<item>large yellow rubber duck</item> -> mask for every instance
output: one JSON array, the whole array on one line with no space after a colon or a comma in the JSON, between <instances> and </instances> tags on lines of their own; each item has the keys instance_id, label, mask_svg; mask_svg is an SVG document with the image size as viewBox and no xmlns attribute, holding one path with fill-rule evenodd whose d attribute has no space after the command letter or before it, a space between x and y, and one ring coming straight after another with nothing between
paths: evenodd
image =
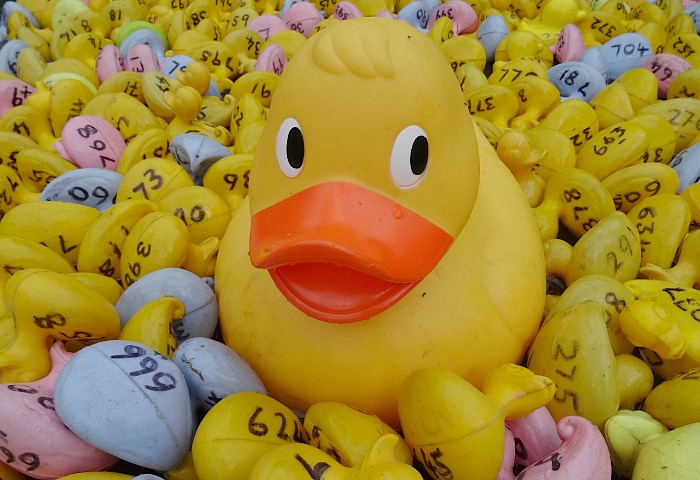
<instances>
[{"instance_id":1,"label":"large yellow rubber duck","mask_svg":"<svg viewBox=\"0 0 700 480\"><path fill-rule=\"evenodd\" d=\"M538 330L544 305L545 273L541 242L530 209L518 185L469 116L457 80L443 54L424 34L401 22L380 17L346 20L313 35L291 59L278 85L252 167L248 201L235 214L222 242L215 274L224 341L252 365L273 397L301 412L319 401L338 401L377 415L392 426L398 426L397 397L400 384L411 372L426 366L444 366L479 387L490 371L507 362L519 362Z\"/></svg>"}]
</instances>

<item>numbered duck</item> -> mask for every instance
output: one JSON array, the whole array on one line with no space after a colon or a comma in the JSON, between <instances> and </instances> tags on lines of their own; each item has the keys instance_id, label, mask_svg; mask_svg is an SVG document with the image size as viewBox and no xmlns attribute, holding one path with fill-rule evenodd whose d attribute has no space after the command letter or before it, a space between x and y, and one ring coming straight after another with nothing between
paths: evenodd
<instances>
[{"instance_id":1,"label":"numbered duck","mask_svg":"<svg viewBox=\"0 0 700 480\"><path fill-rule=\"evenodd\" d=\"M338 401L377 415L393 426L398 426L397 395L401 381L418 368L440 365L453 371L479 387L490 370L507 362L519 362L537 332L544 306L545 274L541 242L528 205L518 185L469 116L456 77L439 49L423 34L402 22L380 18L345 20L312 36L288 63L277 88L252 166L248 201L235 213L221 245L215 276L224 340L253 366L272 396L299 412L320 401Z\"/></svg>"}]
</instances>

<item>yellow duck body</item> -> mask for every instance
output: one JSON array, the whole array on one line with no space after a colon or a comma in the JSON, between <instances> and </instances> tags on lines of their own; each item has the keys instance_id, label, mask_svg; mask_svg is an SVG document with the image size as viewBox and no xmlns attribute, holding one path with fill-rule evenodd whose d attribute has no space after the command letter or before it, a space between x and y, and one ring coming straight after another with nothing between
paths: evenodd
<instances>
[{"instance_id":1,"label":"yellow duck body","mask_svg":"<svg viewBox=\"0 0 700 480\"><path fill-rule=\"evenodd\" d=\"M541 242L529 206L515 180L470 118L454 73L436 46L412 27L385 18L346 20L313 36L292 58L279 82L252 166L249 197L235 213L221 244L215 275L222 331L226 343L246 359L260 376L272 397L300 412L321 401L338 401L377 415L392 426L398 426L397 399L400 384L412 371L429 366L444 366L479 387L489 372L503 363L519 362L536 334L544 310L545 268Z\"/></svg>"}]
</instances>

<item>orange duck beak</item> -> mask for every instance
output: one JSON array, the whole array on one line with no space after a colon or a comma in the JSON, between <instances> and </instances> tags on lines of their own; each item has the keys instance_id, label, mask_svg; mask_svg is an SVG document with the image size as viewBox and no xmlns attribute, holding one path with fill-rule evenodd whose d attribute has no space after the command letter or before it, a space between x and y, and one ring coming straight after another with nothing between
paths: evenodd
<instances>
[{"instance_id":1,"label":"orange duck beak","mask_svg":"<svg viewBox=\"0 0 700 480\"><path fill-rule=\"evenodd\" d=\"M438 263L453 241L452 236L428 220L385 196L354 183L328 182L309 187L253 215L250 240L250 255L253 266L267 269L279 290L296 307L313 318L331 323L351 323L369 318L389 308L416 286Z\"/></svg>"}]
</instances>

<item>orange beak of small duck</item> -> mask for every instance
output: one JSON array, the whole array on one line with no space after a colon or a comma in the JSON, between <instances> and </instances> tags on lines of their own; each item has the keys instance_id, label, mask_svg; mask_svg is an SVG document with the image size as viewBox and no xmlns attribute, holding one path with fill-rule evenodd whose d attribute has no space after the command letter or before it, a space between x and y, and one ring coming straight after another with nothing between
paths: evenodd
<instances>
[{"instance_id":1,"label":"orange beak of small duck","mask_svg":"<svg viewBox=\"0 0 700 480\"><path fill-rule=\"evenodd\" d=\"M357 184L333 181L312 186L256 213L252 218L250 242L250 255L253 266L267 269L280 292L296 307L313 318L331 323L350 323L370 318L395 304L433 270L453 241L452 236L428 220L387 197Z\"/></svg>"}]
</instances>

